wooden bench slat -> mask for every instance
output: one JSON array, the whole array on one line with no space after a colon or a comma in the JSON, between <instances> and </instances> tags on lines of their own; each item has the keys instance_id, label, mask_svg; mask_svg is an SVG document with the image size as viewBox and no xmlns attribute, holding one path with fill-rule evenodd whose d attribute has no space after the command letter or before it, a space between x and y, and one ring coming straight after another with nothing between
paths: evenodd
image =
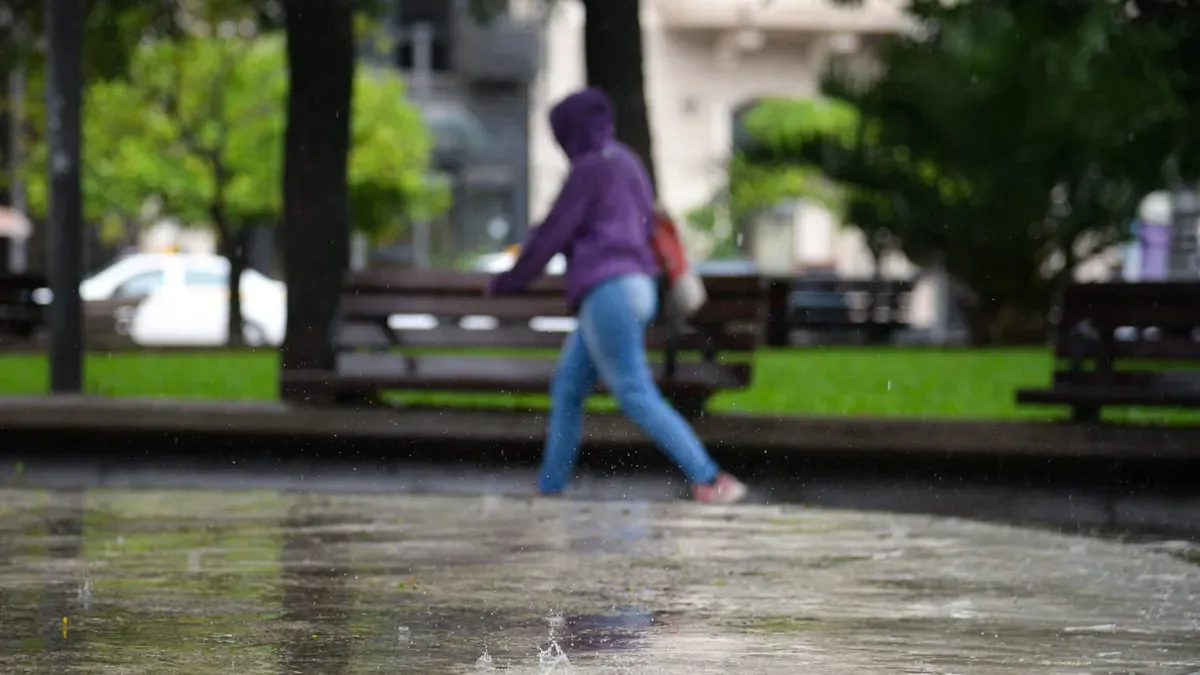
<instances>
[{"instance_id":1,"label":"wooden bench slat","mask_svg":"<svg viewBox=\"0 0 1200 675\"><path fill-rule=\"evenodd\" d=\"M0 274L0 338L14 338L23 342L35 336L46 321L45 308L34 301L34 291L48 286L45 276L34 274L24 273L22 274Z\"/></svg>"},{"instance_id":2,"label":"wooden bench slat","mask_svg":"<svg viewBox=\"0 0 1200 675\"><path fill-rule=\"evenodd\" d=\"M534 330L527 325L500 326L485 330L469 330L456 325L442 325L435 328L422 330L417 329L394 331L385 330L379 322L355 322L342 325L337 340L341 348L383 348L395 346L426 348L512 348L559 349L567 337L566 333ZM720 352L746 352L755 350L759 340L757 330L727 331L722 330L678 335L676 345L680 351L701 351L713 345ZM667 329L660 325L647 330L646 341L648 349L655 350L666 348L669 338Z\"/></svg>"},{"instance_id":3,"label":"wooden bench slat","mask_svg":"<svg viewBox=\"0 0 1200 675\"><path fill-rule=\"evenodd\" d=\"M1123 306L1119 305L1063 308L1061 324L1065 326L1073 326L1085 320L1100 329L1113 329L1125 327L1155 327L1165 330L1188 330L1200 328L1200 317L1194 312L1200 301L1190 306L1158 305L1148 305L1137 307Z\"/></svg>"},{"instance_id":4,"label":"wooden bench slat","mask_svg":"<svg viewBox=\"0 0 1200 675\"><path fill-rule=\"evenodd\" d=\"M561 298L526 296L502 296L491 298L480 296L456 296L436 297L429 295L378 294L346 295L342 297L340 310L344 318L349 321L377 319L394 315L425 315L449 317L476 316L490 316L502 319L526 319L541 316L563 316L567 314L565 305Z\"/></svg>"},{"instance_id":5,"label":"wooden bench slat","mask_svg":"<svg viewBox=\"0 0 1200 675\"><path fill-rule=\"evenodd\" d=\"M27 273L19 274L4 274L0 275L0 292L20 291L29 292L41 288L48 287L48 282L46 278L40 275Z\"/></svg>"},{"instance_id":6,"label":"wooden bench slat","mask_svg":"<svg viewBox=\"0 0 1200 675\"><path fill-rule=\"evenodd\" d=\"M43 311L40 305L10 305L0 304L0 321L17 321L24 322L31 321L36 322L42 318Z\"/></svg>"},{"instance_id":7,"label":"wooden bench slat","mask_svg":"<svg viewBox=\"0 0 1200 675\"><path fill-rule=\"evenodd\" d=\"M1108 348L1115 359L1178 360L1193 360L1200 359L1200 342L1189 338L1179 337L1152 341L1141 340L1133 341L1112 341ZM1074 356L1074 346L1069 339L1058 339L1055 345L1055 357L1062 359L1068 359Z\"/></svg>"},{"instance_id":8,"label":"wooden bench slat","mask_svg":"<svg viewBox=\"0 0 1200 675\"><path fill-rule=\"evenodd\" d=\"M379 268L357 271L348 275L344 287L348 292L368 293L379 292L459 295L465 293L481 293L491 275L478 273L466 273L442 270L402 270ZM742 297L761 292L762 284L760 278L747 276L705 276L704 281L709 298L728 296ZM564 289L562 277L546 276L534 282L522 295L534 296L541 295L561 298Z\"/></svg>"},{"instance_id":9,"label":"wooden bench slat","mask_svg":"<svg viewBox=\"0 0 1200 675\"><path fill-rule=\"evenodd\" d=\"M1182 281L1128 282L1073 283L1065 288L1063 293L1064 303L1071 304L1090 303L1113 304L1123 304L1133 302L1193 303L1200 302L1200 282Z\"/></svg>"},{"instance_id":10,"label":"wooden bench slat","mask_svg":"<svg viewBox=\"0 0 1200 675\"><path fill-rule=\"evenodd\" d=\"M1042 389L1022 389L1017 391L1017 402L1025 403L1063 404L1085 406L1142 406L1146 407L1169 406L1189 407L1200 406L1200 391L1181 391L1150 387L1077 385L1063 385Z\"/></svg>"},{"instance_id":11,"label":"wooden bench slat","mask_svg":"<svg viewBox=\"0 0 1200 675\"><path fill-rule=\"evenodd\" d=\"M1091 387L1109 387L1113 386L1143 388L1155 388L1167 390L1188 391L1194 390L1200 393L1200 371L1130 371L1100 372L1086 371L1082 372L1058 371L1053 376L1054 386Z\"/></svg>"},{"instance_id":12,"label":"wooden bench slat","mask_svg":"<svg viewBox=\"0 0 1200 675\"><path fill-rule=\"evenodd\" d=\"M475 316L488 316L500 319L523 319L570 316L565 303L561 298L517 295L491 297L407 295L375 293L342 296L340 312L345 319L352 321L362 321L403 314L452 317ZM763 304L739 298L735 299L710 299L691 321L697 324L759 319L763 313Z\"/></svg>"}]
</instances>

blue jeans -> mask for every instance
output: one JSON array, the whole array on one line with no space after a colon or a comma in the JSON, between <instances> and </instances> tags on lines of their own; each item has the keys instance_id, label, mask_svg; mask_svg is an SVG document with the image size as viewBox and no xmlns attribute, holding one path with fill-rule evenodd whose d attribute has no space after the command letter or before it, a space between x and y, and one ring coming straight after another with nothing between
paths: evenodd
<instances>
[{"instance_id":1,"label":"blue jeans","mask_svg":"<svg viewBox=\"0 0 1200 675\"><path fill-rule=\"evenodd\" d=\"M555 493L563 490L572 477L581 441L584 402L601 377L622 409L668 456L692 483L707 484L715 479L719 470L685 419L664 399L653 380L645 349L645 329L654 319L657 309L656 283L647 275L628 275L610 279L590 291L583 301L579 313L579 327L565 342L551 388L551 413L538 486L542 493Z\"/></svg>"}]
</instances>

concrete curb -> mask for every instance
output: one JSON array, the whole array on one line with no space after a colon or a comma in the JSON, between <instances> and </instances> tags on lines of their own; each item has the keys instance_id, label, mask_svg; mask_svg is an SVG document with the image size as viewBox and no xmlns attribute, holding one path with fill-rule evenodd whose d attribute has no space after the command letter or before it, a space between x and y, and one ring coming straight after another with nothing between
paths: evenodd
<instances>
[{"instance_id":1,"label":"concrete curb","mask_svg":"<svg viewBox=\"0 0 1200 675\"><path fill-rule=\"evenodd\" d=\"M152 399L124 399L78 396L0 398L0 432L77 433L160 433L174 435L228 435L322 440L369 439L413 443L454 441L499 444L539 444L544 435L545 413L453 409L305 408L278 402L223 402ZM1038 458L1080 458L1146 460L1200 460L1200 428L1085 425L1066 423L743 416L725 415L699 420L695 429L712 449L736 451L751 450L785 454L836 451L842 453L885 454L931 453L939 455ZM617 415L592 415L587 426L587 442L602 445L647 445L645 438L631 423Z\"/></svg>"}]
</instances>

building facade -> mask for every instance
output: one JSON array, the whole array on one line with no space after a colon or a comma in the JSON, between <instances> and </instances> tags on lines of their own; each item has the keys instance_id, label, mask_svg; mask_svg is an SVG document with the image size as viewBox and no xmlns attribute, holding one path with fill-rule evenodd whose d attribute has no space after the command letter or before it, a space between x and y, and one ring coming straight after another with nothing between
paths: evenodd
<instances>
[{"instance_id":1,"label":"building facade","mask_svg":"<svg viewBox=\"0 0 1200 675\"><path fill-rule=\"evenodd\" d=\"M389 62L405 75L411 100L421 109L436 138L435 169L449 180L454 196L452 211L439 223L424 224L430 239L413 245L428 248L433 262L447 262L462 256L494 249L521 238L529 218L529 164L531 87L542 65L542 43L538 25L504 10L503 3L492 1L498 11L493 20L482 24L474 19L465 0L391 0L388 25L392 40L389 51L364 54L369 60Z\"/></svg>"},{"instance_id":2,"label":"building facade","mask_svg":"<svg viewBox=\"0 0 1200 675\"><path fill-rule=\"evenodd\" d=\"M645 54L646 97L654 143L654 161L663 203L674 212L683 213L710 200L725 185L727 164L733 152L736 113L763 97L805 97L818 95L820 75L831 59L850 60L855 67L870 68L872 43L881 35L902 30L908 25L900 2L893 0L868 0L858 9L841 8L826 0L643 0L643 39ZM542 19L543 63L532 88L530 164L532 214L544 213L567 167L547 127L546 114L555 101L585 84L583 45L584 9L577 0L556 0ZM532 15L542 0L513 1Z\"/></svg>"}]
</instances>

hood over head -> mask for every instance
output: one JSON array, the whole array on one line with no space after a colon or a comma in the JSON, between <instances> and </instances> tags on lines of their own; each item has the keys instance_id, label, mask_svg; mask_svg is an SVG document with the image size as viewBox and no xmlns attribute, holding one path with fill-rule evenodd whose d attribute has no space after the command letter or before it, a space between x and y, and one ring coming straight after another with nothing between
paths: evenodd
<instances>
[{"instance_id":1,"label":"hood over head","mask_svg":"<svg viewBox=\"0 0 1200 675\"><path fill-rule=\"evenodd\" d=\"M550 113L550 123L556 139L567 156L572 160L586 154L600 150L614 138L614 117L612 104L608 96L598 88L588 88L567 97L555 106Z\"/></svg>"}]
</instances>

